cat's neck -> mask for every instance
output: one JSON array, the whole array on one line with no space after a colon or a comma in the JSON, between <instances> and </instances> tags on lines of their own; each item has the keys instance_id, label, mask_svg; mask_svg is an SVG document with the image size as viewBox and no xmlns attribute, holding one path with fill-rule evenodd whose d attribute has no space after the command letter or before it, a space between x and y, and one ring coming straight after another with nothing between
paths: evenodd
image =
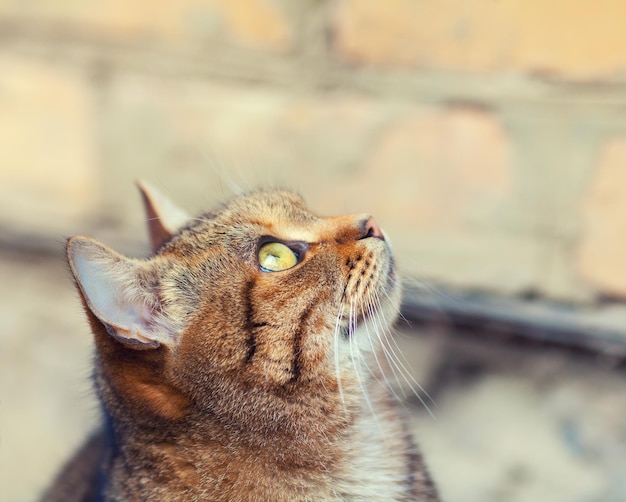
<instances>
[{"instance_id":1,"label":"cat's neck","mask_svg":"<svg viewBox=\"0 0 626 502\"><path fill-rule=\"evenodd\" d=\"M265 403L257 396L256 401L262 403L254 409L242 410L237 418L231 414L216 415L207 410L191 408L183 419L175 421L160 420L156 417L152 420L118 420L115 435L117 444L154 445L155 451L162 447L168 451L178 451L177 455L184 457L190 462L199 462L204 458L235 454L243 457L247 455L257 456L262 455L268 463L312 467L316 464L327 466L333 462L333 453L351 432L359 415L368 409L364 396L360 394L352 397L320 399L316 404L282 401L282 414L276 412L278 398L274 396ZM144 455L145 451L136 450L138 455ZM219 406L219 398L214 403Z\"/></svg>"},{"instance_id":2,"label":"cat's neck","mask_svg":"<svg viewBox=\"0 0 626 502\"><path fill-rule=\"evenodd\" d=\"M342 377L341 390L331 376L293 383L293 387L271 388L249 387L235 378L227 379L217 377L206 382L201 391L211 396L210 400L196 400L189 389L180 389L184 384L171 377L169 385L162 381L152 385L152 369L162 367L157 351L153 351L155 357L141 365L133 359L133 372L111 371L105 367L107 360L100 360L96 372L96 384L107 414L115 426L116 443L121 444L139 444L162 445L179 450L192 462L208 456L220 456L218 444L229 454L262 451L268 462L298 465L304 461L328 465L332 460L331 452L343 438L349 435L358 415L369 408L364 387L383 381L382 376L359 379L349 375ZM115 360L116 369L122 368L124 353L115 352L110 360ZM116 344L109 344L112 350L117 350Z\"/></svg>"},{"instance_id":3,"label":"cat's neck","mask_svg":"<svg viewBox=\"0 0 626 502\"><path fill-rule=\"evenodd\" d=\"M134 426L115 431L117 448L112 455L110 482L122 493L127 492L131 498L137 496L136 480L142 480L144 493L161 492L165 498L183 493L182 501L198 494L206 494L213 501L216 493L230 494L225 500L247 499L249 493L255 493L259 501L267 494L283 493L285 497L275 500L298 500L307 492L317 499L339 500L335 493L334 482L345 469L347 453L358 434L353 431L358 418L354 415L336 419L331 417L325 422L316 417L315 422L303 419L288 429L254 433L221 423L199 412L192 412L182 421L169 428ZM229 473L224 479L216 479L214 473Z\"/></svg>"},{"instance_id":4,"label":"cat's neck","mask_svg":"<svg viewBox=\"0 0 626 502\"><path fill-rule=\"evenodd\" d=\"M363 477L363 467L371 464L368 454L387 447L386 442L397 441L396 452L406 448L397 416L389 416L388 391L376 382L371 382L376 389L369 395L381 416L374 415L365 402L361 402L361 407L338 420L331 416L325 421L316 417L314 421L304 420L288 430L251 434L249 429L244 433L236 428L207 418L203 413L193 412L173 430L161 427L136 427L116 431L118 445L122 445L113 455L111 482L119 488L129 485L128 492L136 496L136 482L141 479L147 493L158 488L164 494L181 493L188 497L198 493L228 493L232 499L245 498L242 494L284 493L282 500L298 500L307 492L329 500L341 500L337 486L354 486L354 477ZM224 472L224 466L228 466L228 478L216 479L211 473ZM401 457L387 461L400 463L388 467L402 473ZM362 479L356 485L367 487L368 479ZM376 481L376 475L373 471L367 475ZM385 469L386 465L380 465L378 469ZM388 489L397 489L395 484Z\"/></svg>"}]
</instances>

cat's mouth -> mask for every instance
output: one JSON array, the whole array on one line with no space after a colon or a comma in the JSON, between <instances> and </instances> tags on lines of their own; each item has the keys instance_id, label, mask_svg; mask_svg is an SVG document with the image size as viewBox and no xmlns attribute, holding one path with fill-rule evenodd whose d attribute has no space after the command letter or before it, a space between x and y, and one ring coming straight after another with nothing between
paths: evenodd
<instances>
[{"instance_id":1,"label":"cat's mouth","mask_svg":"<svg viewBox=\"0 0 626 502\"><path fill-rule=\"evenodd\" d=\"M366 312L361 312L351 317L345 317L341 328L340 329L340 334L344 340L352 339L358 329L368 322L376 322L376 310L371 306Z\"/></svg>"},{"instance_id":2,"label":"cat's mouth","mask_svg":"<svg viewBox=\"0 0 626 502\"><path fill-rule=\"evenodd\" d=\"M344 326L341 328L340 333L341 337L345 340L349 340L349 339L353 338L355 332L359 324L359 320L355 320L351 322L349 322Z\"/></svg>"},{"instance_id":3,"label":"cat's mouth","mask_svg":"<svg viewBox=\"0 0 626 502\"><path fill-rule=\"evenodd\" d=\"M387 306L379 303L368 303L354 309L351 313L343 315L340 320L340 325L339 332L344 340L352 339L357 331L366 324L377 326L381 321L381 311L385 310ZM389 278L388 280L395 284L395 279ZM381 301L386 303L391 301L386 299ZM383 314L382 318L386 317Z\"/></svg>"}]
</instances>

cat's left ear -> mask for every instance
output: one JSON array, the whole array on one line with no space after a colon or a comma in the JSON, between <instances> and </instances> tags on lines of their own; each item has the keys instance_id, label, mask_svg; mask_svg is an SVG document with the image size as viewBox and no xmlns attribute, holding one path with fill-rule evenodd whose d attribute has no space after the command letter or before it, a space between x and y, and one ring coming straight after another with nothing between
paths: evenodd
<instances>
[{"instance_id":1,"label":"cat's left ear","mask_svg":"<svg viewBox=\"0 0 626 502\"><path fill-rule=\"evenodd\" d=\"M137 185L141 193L146 214L149 234L151 242L152 251L155 252L181 228L187 224L191 218L185 211L177 206L152 186L144 181L138 181Z\"/></svg>"},{"instance_id":2,"label":"cat's left ear","mask_svg":"<svg viewBox=\"0 0 626 502\"><path fill-rule=\"evenodd\" d=\"M67 241L67 256L70 267L87 307L104 326L109 335L130 348L141 349L157 348L161 344L170 345L175 341L178 332L173 323L163 314L158 295L156 275L151 262L131 259L123 256L95 240L84 237L74 237Z\"/></svg>"}]
</instances>

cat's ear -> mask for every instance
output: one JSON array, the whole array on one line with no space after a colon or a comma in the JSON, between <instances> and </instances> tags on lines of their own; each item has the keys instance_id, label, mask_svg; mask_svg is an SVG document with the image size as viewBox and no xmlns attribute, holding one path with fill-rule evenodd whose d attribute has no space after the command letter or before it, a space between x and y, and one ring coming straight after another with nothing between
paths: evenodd
<instances>
[{"instance_id":1,"label":"cat's ear","mask_svg":"<svg viewBox=\"0 0 626 502\"><path fill-rule=\"evenodd\" d=\"M84 237L74 237L67 241L67 256L70 267L87 307L104 326L109 334L128 347L139 349L157 348L161 344L169 345L175 340L177 331L161 310L151 263L125 257L95 240Z\"/></svg>"},{"instance_id":2,"label":"cat's ear","mask_svg":"<svg viewBox=\"0 0 626 502\"><path fill-rule=\"evenodd\" d=\"M188 223L191 218L185 211L177 206L152 186L144 181L138 181L137 185L141 193L146 214L149 234L153 252L157 250L161 245L172 237L177 231Z\"/></svg>"}]
</instances>

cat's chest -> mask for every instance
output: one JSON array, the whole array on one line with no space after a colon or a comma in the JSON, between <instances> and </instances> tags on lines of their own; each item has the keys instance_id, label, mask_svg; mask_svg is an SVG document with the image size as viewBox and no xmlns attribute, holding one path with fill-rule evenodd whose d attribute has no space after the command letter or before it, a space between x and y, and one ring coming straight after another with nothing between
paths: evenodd
<instances>
[{"instance_id":1,"label":"cat's chest","mask_svg":"<svg viewBox=\"0 0 626 502\"><path fill-rule=\"evenodd\" d=\"M110 500L134 500L184 502L192 500L233 501L233 500L290 502L299 501L334 501L349 500L339 494L333 479L328 473L316 473L274 468L252 460L232 458L230 461L218 460L203 462L197 465L165 463L175 469L171 472L156 472L151 468L141 469L129 476L122 463L113 468L109 492L116 495Z\"/></svg>"},{"instance_id":2,"label":"cat's chest","mask_svg":"<svg viewBox=\"0 0 626 502\"><path fill-rule=\"evenodd\" d=\"M118 458L111 471L110 488L116 500L159 500L177 501L200 500L229 501L235 500L266 501L340 501L375 500L384 493L387 500L403 500L409 488L406 482L410 475L404 452L408 447L397 431L399 425L388 420L383 424L372 424L373 417L365 417L354 423L360 428L335 447L336 451L327 458L327 462L294 464L275 462L275 452L270 457L261 451L254 454L244 449L215 449L207 454L192 460L186 458L175 448L150 449L150 461ZM129 464L135 466L132 473L127 472Z\"/></svg>"}]
</instances>

